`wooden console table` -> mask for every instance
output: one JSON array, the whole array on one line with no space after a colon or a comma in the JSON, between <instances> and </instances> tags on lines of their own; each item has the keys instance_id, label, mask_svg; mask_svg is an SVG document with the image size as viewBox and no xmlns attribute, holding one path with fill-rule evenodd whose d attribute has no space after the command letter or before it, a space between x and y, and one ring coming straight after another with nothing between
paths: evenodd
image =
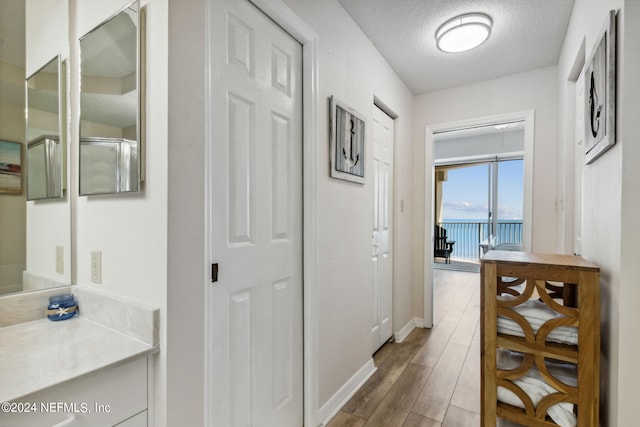
<instances>
[{"instance_id":1,"label":"wooden console table","mask_svg":"<svg viewBox=\"0 0 640 427\"><path fill-rule=\"evenodd\" d=\"M559 403L575 404L574 415L579 427L599 426L600 309L599 268L577 256L529 253L508 251L489 251L481 260L481 421L483 427L495 426L497 416L527 426L559 426L548 414L548 409ZM557 391L547 394L535 405L526 393L512 381L521 379L534 368L545 382ZM554 310L553 318L534 329L525 317L514 310L523 305L532 303ZM577 371L577 387L569 386L552 375L547 366L547 362L561 362ZM497 354L505 350L522 358L522 364L515 369L501 370L497 365ZM577 340L575 344L552 342L550 334L557 328L577 328ZM498 401L498 386L510 391L519 398L524 409ZM498 317L512 321L522 329L522 336L498 331Z\"/></svg>"}]
</instances>

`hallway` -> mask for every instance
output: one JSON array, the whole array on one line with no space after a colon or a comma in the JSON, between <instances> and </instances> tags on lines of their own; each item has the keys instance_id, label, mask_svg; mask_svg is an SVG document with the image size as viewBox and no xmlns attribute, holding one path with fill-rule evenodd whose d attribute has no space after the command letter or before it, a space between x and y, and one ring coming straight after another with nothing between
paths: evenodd
<instances>
[{"instance_id":1,"label":"hallway","mask_svg":"<svg viewBox=\"0 0 640 427\"><path fill-rule=\"evenodd\" d=\"M328 427L450 427L454 426L471 427L480 425L480 364L479 311L480 303L479 274L435 269L434 274L435 296L434 325L433 329L416 329L401 343L387 343L374 356L377 371L329 423Z\"/></svg>"}]
</instances>

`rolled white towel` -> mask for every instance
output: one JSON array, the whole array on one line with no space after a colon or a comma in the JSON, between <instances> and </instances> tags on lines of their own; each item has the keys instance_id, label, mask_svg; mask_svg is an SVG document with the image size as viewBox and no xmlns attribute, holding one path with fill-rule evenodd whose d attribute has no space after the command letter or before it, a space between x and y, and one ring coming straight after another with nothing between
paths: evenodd
<instances>
[{"instance_id":1,"label":"rolled white towel","mask_svg":"<svg viewBox=\"0 0 640 427\"><path fill-rule=\"evenodd\" d=\"M578 344L578 334L576 328L566 327L562 327L553 329L547 336L546 341L549 341L563 344L576 345ZM498 328L498 332L501 333L515 336L524 337L524 333L518 324L509 319L499 317L497 326ZM539 326L532 325L532 328L535 334L539 330Z\"/></svg>"},{"instance_id":2,"label":"rolled white towel","mask_svg":"<svg viewBox=\"0 0 640 427\"><path fill-rule=\"evenodd\" d=\"M514 381L512 382L520 387L531 399L535 407L545 396L557 391L543 381L526 376ZM547 413L555 423L562 427L575 427L577 424L577 419L573 412L573 404L569 403L560 403L549 407ZM499 401L517 407L524 408L524 404L521 401L514 393L507 389L499 386L497 390L497 397Z\"/></svg>"},{"instance_id":3,"label":"rolled white towel","mask_svg":"<svg viewBox=\"0 0 640 427\"><path fill-rule=\"evenodd\" d=\"M511 309L524 317L531 326L535 334L549 320L561 317L561 315L550 308L540 301L534 300L529 300ZM566 344L577 345L578 341L578 332L576 327L563 326L554 329L547 335L547 341L551 341ZM497 324L498 332L523 337L524 333L518 324L509 318L498 316ZM513 297L506 297L502 296L501 299L508 299Z\"/></svg>"},{"instance_id":4,"label":"rolled white towel","mask_svg":"<svg viewBox=\"0 0 640 427\"><path fill-rule=\"evenodd\" d=\"M530 397L534 407L547 395L552 393L556 393L557 390L545 382L538 370L533 366L523 377L511 381L518 386ZM560 403L550 407L547 412L553 421L562 427L574 427L578 424L575 414L573 413L574 405L570 403ZM577 382L577 376L575 366L566 364L548 363L548 369L553 376L565 384L572 386L576 386ZM506 370L513 369L521 363L522 359L522 355L506 351L501 351L498 355L498 368ZM524 405L518 396L506 388L499 386L497 390L497 397L499 401L516 407L524 408Z\"/></svg>"}]
</instances>

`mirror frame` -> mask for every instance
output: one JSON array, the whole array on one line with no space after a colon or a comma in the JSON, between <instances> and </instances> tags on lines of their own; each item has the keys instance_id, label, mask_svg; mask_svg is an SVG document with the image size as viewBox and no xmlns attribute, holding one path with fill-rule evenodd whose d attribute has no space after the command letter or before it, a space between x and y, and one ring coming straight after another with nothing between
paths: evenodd
<instances>
[{"instance_id":1,"label":"mirror frame","mask_svg":"<svg viewBox=\"0 0 640 427\"><path fill-rule=\"evenodd\" d=\"M29 201L64 198L66 174L66 95L66 64L59 53L44 65L25 79L25 137L27 147L25 159L27 168L26 191L27 200ZM57 66L58 108L58 130L57 135L41 135L29 141L29 80L55 62ZM31 185L29 178L30 174L29 149L45 144L45 179L46 195L42 197L31 197L29 189Z\"/></svg>"},{"instance_id":2,"label":"mirror frame","mask_svg":"<svg viewBox=\"0 0 640 427\"><path fill-rule=\"evenodd\" d=\"M103 142L110 141L125 140L132 141L126 138L111 138L100 136L82 136L82 83L80 93L79 132L78 154L79 172L79 178L78 192L80 196L87 196L111 194L138 194L142 192L142 184L145 180L145 156L146 158L144 122L145 64L143 47L145 43L145 20L144 11L140 6L139 0L135 0L130 2L94 27L84 35L79 38L80 80L82 82L82 41L108 23L117 16L134 5L137 10L136 35L136 99L137 103L136 110L136 139L138 147L138 156L136 164L138 169L137 190L120 191L120 182L115 182L116 191L107 193L101 192L81 193L82 186L81 179L82 173L81 148L83 144L90 145L99 141ZM118 159L119 164L123 159Z\"/></svg>"}]
</instances>

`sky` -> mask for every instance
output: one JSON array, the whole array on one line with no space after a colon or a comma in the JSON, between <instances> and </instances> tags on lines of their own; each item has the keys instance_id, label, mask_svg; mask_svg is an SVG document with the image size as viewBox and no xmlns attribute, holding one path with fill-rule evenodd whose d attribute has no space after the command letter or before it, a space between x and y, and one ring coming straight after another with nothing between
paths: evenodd
<instances>
[{"instance_id":1,"label":"sky","mask_svg":"<svg viewBox=\"0 0 640 427\"><path fill-rule=\"evenodd\" d=\"M16 143L10 142L0 141L0 162L6 163L19 164L21 163L20 159L21 153L21 145Z\"/></svg>"},{"instance_id":2,"label":"sky","mask_svg":"<svg viewBox=\"0 0 640 427\"><path fill-rule=\"evenodd\" d=\"M448 180L443 183L443 219L487 220L488 200L488 178L489 164L480 164L472 166L448 170ZM522 220L523 192L523 160L518 160L499 162L498 181L498 219L509 220Z\"/></svg>"}]
</instances>

